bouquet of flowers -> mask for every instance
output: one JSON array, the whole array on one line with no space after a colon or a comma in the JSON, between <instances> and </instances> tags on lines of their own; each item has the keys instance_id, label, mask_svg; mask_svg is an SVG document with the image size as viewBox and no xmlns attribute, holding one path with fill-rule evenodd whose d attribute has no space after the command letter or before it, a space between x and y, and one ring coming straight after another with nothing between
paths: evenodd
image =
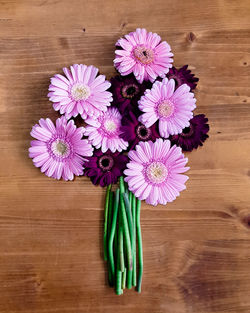
<instances>
[{"instance_id":1,"label":"bouquet of flowers","mask_svg":"<svg viewBox=\"0 0 250 313\"><path fill-rule=\"evenodd\" d=\"M186 187L187 176L183 174L190 168L186 166L188 159L184 156L183 151L190 151L202 145L208 136L209 127L207 118L202 114L192 115L197 103L194 94L198 80L186 65L179 69L173 67L173 54L168 43L155 33L148 32L144 29L137 29L116 42L114 65L119 74L107 81L104 75L99 75L97 67L75 64L69 68L63 68L64 75L58 74L51 78L48 96L53 105L54 110L59 111L61 115L54 124L49 118L39 120L39 124L34 125L31 132L33 139L29 152L35 166L48 176L56 179L73 180L75 176L85 175L90 178L94 185L107 186L104 213L104 259L107 263L109 284L115 288L117 294L122 294L124 289L134 286L140 293L142 280L143 262L142 243L140 221L140 209L142 199L154 206L160 204L164 205L175 200ZM79 114L84 122L84 127L77 127L74 120Z\"/></svg>"}]
</instances>

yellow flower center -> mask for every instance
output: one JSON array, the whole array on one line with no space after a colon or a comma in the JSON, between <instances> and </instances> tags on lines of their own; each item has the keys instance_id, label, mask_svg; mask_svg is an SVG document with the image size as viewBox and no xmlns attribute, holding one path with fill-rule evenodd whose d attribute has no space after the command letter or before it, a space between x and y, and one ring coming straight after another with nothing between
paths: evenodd
<instances>
[{"instance_id":1,"label":"yellow flower center","mask_svg":"<svg viewBox=\"0 0 250 313\"><path fill-rule=\"evenodd\" d=\"M90 95L90 88L87 86L81 83L76 83L72 88L71 90L71 94L74 100L78 101L81 100L86 100Z\"/></svg>"}]
</instances>

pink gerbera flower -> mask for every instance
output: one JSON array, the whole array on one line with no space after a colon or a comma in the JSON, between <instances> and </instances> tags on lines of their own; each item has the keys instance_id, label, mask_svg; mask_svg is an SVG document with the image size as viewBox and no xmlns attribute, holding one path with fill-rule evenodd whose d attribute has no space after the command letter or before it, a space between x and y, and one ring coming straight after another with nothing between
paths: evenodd
<instances>
[{"instance_id":1,"label":"pink gerbera flower","mask_svg":"<svg viewBox=\"0 0 250 313\"><path fill-rule=\"evenodd\" d=\"M96 119L90 118L86 120L86 123L89 124L86 128L85 134L93 145L97 148L101 148L101 150L104 154L109 148L113 152L118 151L120 152L128 147L128 143L118 136L121 134L120 128L121 124L121 115L117 108L111 107L113 108L108 108L107 112L105 112Z\"/></svg>"},{"instance_id":2,"label":"pink gerbera flower","mask_svg":"<svg viewBox=\"0 0 250 313\"><path fill-rule=\"evenodd\" d=\"M164 140L160 138L154 143L151 141L145 142L141 142L136 146L136 150L131 150L128 154L130 161L127 165L127 169L123 172L126 175L125 180L128 184L130 190L141 200L146 200L147 203L154 205L161 204L165 204L174 200L179 196L180 192L186 188L185 183L189 177L181 174L187 171L189 168L185 166L188 160L182 152L181 148L174 146L170 147L171 145L169 140Z\"/></svg>"},{"instance_id":3,"label":"pink gerbera flower","mask_svg":"<svg viewBox=\"0 0 250 313\"><path fill-rule=\"evenodd\" d=\"M93 148L86 139L82 139L84 131L84 127L77 128L75 125L73 120L67 121L65 117L61 117L56 120L56 127L49 118L39 120L39 124L34 125L31 132L31 136L37 140L31 141L31 146L29 149L29 155L33 160L34 165L37 167L41 167L41 172L44 172L48 176L57 179L63 178L65 180L72 180L75 174L76 176L83 175L83 162L86 161L85 156L92 156L93 152Z\"/></svg>"},{"instance_id":4,"label":"pink gerbera flower","mask_svg":"<svg viewBox=\"0 0 250 313\"><path fill-rule=\"evenodd\" d=\"M194 94L190 91L190 87L185 84L182 85L174 91L175 87L175 80L164 78L162 82L156 81L151 90L147 90L138 103L140 110L144 112L138 119L147 127L151 127L159 119L159 132L162 137L167 138L171 135L175 135L181 133L184 128L190 125L189 121L193 116L193 110L196 108Z\"/></svg>"},{"instance_id":5,"label":"pink gerbera flower","mask_svg":"<svg viewBox=\"0 0 250 313\"><path fill-rule=\"evenodd\" d=\"M135 32L125 35L125 38L120 38L115 45L120 49L115 50L116 57L114 60L114 64L118 71L124 76L125 76L133 72L137 80L141 83L145 80L149 80L153 83L157 77L157 76L164 77L172 66L173 59L172 58L173 54L169 45L166 41L161 42L161 38L157 33L148 32L144 29L137 28Z\"/></svg>"},{"instance_id":6,"label":"pink gerbera flower","mask_svg":"<svg viewBox=\"0 0 250 313\"><path fill-rule=\"evenodd\" d=\"M104 75L97 76L98 71L97 67L75 64L69 68L63 68L65 76L58 74L51 78L51 84L49 87L49 91L48 96L50 101L54 102L53 106L56 111L60 111L61 114L65 114L67 119L80 114L83 119L85 119L89 116L94 117L100 116L101 112L105 112L112 101L112 94L106 90L111 86L110 82L106 81Z\"/></svg>"}]
</instances>

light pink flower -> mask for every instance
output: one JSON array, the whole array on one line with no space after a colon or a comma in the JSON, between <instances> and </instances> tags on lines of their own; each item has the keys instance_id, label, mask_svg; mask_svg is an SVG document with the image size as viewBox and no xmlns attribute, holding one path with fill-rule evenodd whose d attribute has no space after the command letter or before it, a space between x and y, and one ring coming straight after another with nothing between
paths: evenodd
<instances>
[{"instance_id":1,"label":"light pink flower","mask_svg":"<svg viewBox=\"0 0 250 313\"><path fill-rule=\"evenodd\" d=\"M189 177L181 174L187 171L189 168L185 166L188 160L183 154L181 148L174 146L170 147L170 140L164 140L160 138L153 143L152 141L145 142L141 142L137 145L135 150L131 150L128 154L130 161L127 165L127 169L123 172L126 175L125 180L128 184L130 190L141 200L146 200L147 203L154 205L161 204L165 204L174 200L179 196L180 192L186 188L185 183Z\"/></svg>"},{"instance_id":2,"label":"light pink flower","mask_svg":"<svg viewBox=\"0 0 250 313\"><path fill-rule=\"evenodd\" d=\"M73 180L74 176L83 175L83 162L86 161L85 156L92 156L93 152L93 148L86 139L82 139L84 131L84 127L77 128L75 125L73 120L67 121L65 117L61 117L56 120L56 127L54 124L49 118L39 120L39 124L34 125L31 132L31 136L37 140L31 141L31 146L29 149L29 155L33 160L34 165L37 167L41 167L41 172L44 172L48 176L57 179L63 178L65 180Z\"/></svg>"},{"instance_id":3,"label":"light pink flower","mask_svg":"<svg viewBox=\"0 0 250 313\"><path fill-rule=\"evenodd\" d=\"M98 116L103 112L107 110L107 106L109 106L112 101L112 94L106 90L111 86L110 82L106 81L104 75L97 76L98 71L97 67L75 64L69 68L63 68L65 76L58 74L51 78L51 82L48 95L50 101L54 102L53 106L56 111L60 111L61 114L65 114L67 120L73 116L76 117L79 113L84 120L89 116L94 118Z\"/></svg>"},{"instance_id":4,"label":"light pink flower","mask_svg":"<svg viewBox=\"0 0 250 313\"><path fill-rule=\"evenodd\" d=\"M164 78L162 82L156 81L153 85L151 90L148 89L138 102L140 110L144 112L138 119L147 127L151 127L155 122L159 120L159 132L162 137L167 138L171 135L176 135L182 132L182 130L190 125L189 121L193 116L193 111L196 107L196 100L188 85L184 84L182 85L174 91L175 87L175 80Z\"/></svg>"},{"instance_id":5,"label":"light pink flower","mask_svg":"<svg viewBox=\"0 0 250 313\"><path fill-rule=\"evenodd\" d=\"M115 50L116 56L114 60L114 64L118 71L124 76L125 76L133 72L137 80L142 83L144 80L154 82L157 76L164 77L172 66L173 59L172 58L173 54L169 45L165 40L161 42L161 38L157 33L148 32L144 29L137 28L135 32L125 35L125 38L120 38L115 45L122 49Z\"/></svg>"},{"instance_id":6,"label":"light pink flower","mask_svg":"<svg viewBox=\"0 0 250 313\"><path fill-rule=\"evenodd\" d=\"M128 146L128 142L125 141L121 138L119 136L121 132L120 130L121 122L121 115L117 108L111 107L105 112L96 119L92 119L90 118L86 120L86 123L89 124L86 128L85 134L88 138L92 145L98 149L99 147L104 154L109 148L112 152L126 150Z\"/></svg>"}]
</instances>

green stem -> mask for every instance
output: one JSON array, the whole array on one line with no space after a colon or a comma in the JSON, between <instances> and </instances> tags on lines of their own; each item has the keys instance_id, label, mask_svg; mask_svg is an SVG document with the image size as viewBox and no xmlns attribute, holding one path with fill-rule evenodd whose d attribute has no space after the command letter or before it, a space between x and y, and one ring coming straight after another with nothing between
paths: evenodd
<instances>
[{"instance_id":1,"label":"green stem","mask_svg":"<svg viewBox=\"0 0 250 313\"><path fill-rule=\"evenodd\" d=\"M136 226L137 230L138 246L138 274L137 291L140 292L141 292L141 287L143 271L143 257L142 240L141 231L140 220L140 216L141 202L138 198L137 200L136 211Z\"/></svg>"},{"instance_id":2,"label":"green stem","mask_svg":"<svg viewBox=\"0 0 250 313\"><path fill-rule=\"evenodd\" d=\"M127 193L124 193L123 195L125 203L125 207L127 215L128 224L130 236L131 242L131 247L133 244L133 234L134 236L133 228L132 219L131 208L129 200Z\"/></svg>"},{"instance_id":3,"label":"green stem","mask_svg":"<svg viewBox=\"0 0 250 313\"><path fill-rule=\"evenodd\" d=\"M132 281L134 265L135 264L134 255L134 236L133 223L132 219L131 208L128 195L125 193L123 194L126 210L127 215L129 230L130 234L131 246L133 262L132 268L130 272L128 272L127 282L128 288L133 285Z\"/></svg>"},{"instance_id":4,"label":"green stem","mask_svg":"<svg viewBox=\"0 0 250 313\"><path fill-rule=\"evenodd\" d=\"M124 264L124 257L123 240L123 230L122 219L121 214L119 220L118 241L118 245L119 261L119 265L118 269L122 272L124 272L125 265Z\"/></svg>"},{"instance_id":5,"label":"green stem","mask_svg":"<svg viewBox=\"0 0 250 313\"><path fill-rule=\"evenodd\" d=\"M114 255L113 250L114 252L113 246L116 228L117 223L117 219L119 204L119 189L117 189L116 192L114 205L113 212L113 216L112 223L109 236L109 240L108 247L109 257L110 269L112 277L112 281L116 280L115 279L115 268L114 259Z\"/></svg>"},{"instance_id":6,"label":"green stem","mask_svg":"<svg viewBox=\"0 0 250 313\"><path fill-rule=\"evenodd\" d=\"M136 199L135 195L131 193L132 195L132 211L133 223L134 239L133 252L134 256L133 265L133 272L132 285L135 286L136 286Z\"/></svg>"},{"instance_id":7,"label":"green stem","mask_svg":"<svg viewBox=\"0 0 250 313\"><path fill-rule=\"evenodd\" d=\"M130 278L131 274L132 276L133 263L133 259L132 254L130 237L128 223L127 219L125 206L123 196L125 190L124 185L124 181L123 177L120 177L120 194L121 212L123 224L123 228L125 239L126 251L127 261L127 265L128 277ZM128 280L130 281L127 281L127 287L129 290L132 286L132 281Z\"/></svg>"},{"instance_id":8,"label":"green stem","mask_svg":"<svg viewBox=\"0 0 250 313\"><path fill-rule=\"evenodd\" d=\"M112 224L113 212L113 204L114 192L110 191L109 198L109 202L108 219L107 242L108 246L109 245L109 241L111 229ZM112 273L110 260L109 255L109 250L108 253L108 277L109 285L112 286L113 286L114 282L114 279ZM108 247L107 249L109 249Z\"/></svg>"},{"instance_id":9,"label":"green stem","mask_svg":"<svg viewBox=\"0 0 250 313\"><path fill-rule=\"evenodd\" d=\"M126 280L127 270L125 266L124 271L122 274L122 289L125 289L126 287Z\"/></svg>"},{"instance_id":10,"label":"green stem","mask_svg":"<svg viewBox=\"0 0 250 313\"><path fill-rule=\"evenodd\" d=\"M104 233L103 238L104 256L104 260L107 261L107 233L108 227L107 222L108 224L108 218L109 202L109 198L110 192L112 185L110 185L112 184L108 185L106 193L105 207L104 214Z\"/></svg>"},{"instance_id":11,"label":"green stem","mask_svg":"<svg viewBox=\"0 0 250 313\"><path fill-rule=\"evenodd\" d=\"M122 285L122 272L119 270L117 270L116 277L116 294L119 295L123 294Z\"/></svg>"}]
</instances>

